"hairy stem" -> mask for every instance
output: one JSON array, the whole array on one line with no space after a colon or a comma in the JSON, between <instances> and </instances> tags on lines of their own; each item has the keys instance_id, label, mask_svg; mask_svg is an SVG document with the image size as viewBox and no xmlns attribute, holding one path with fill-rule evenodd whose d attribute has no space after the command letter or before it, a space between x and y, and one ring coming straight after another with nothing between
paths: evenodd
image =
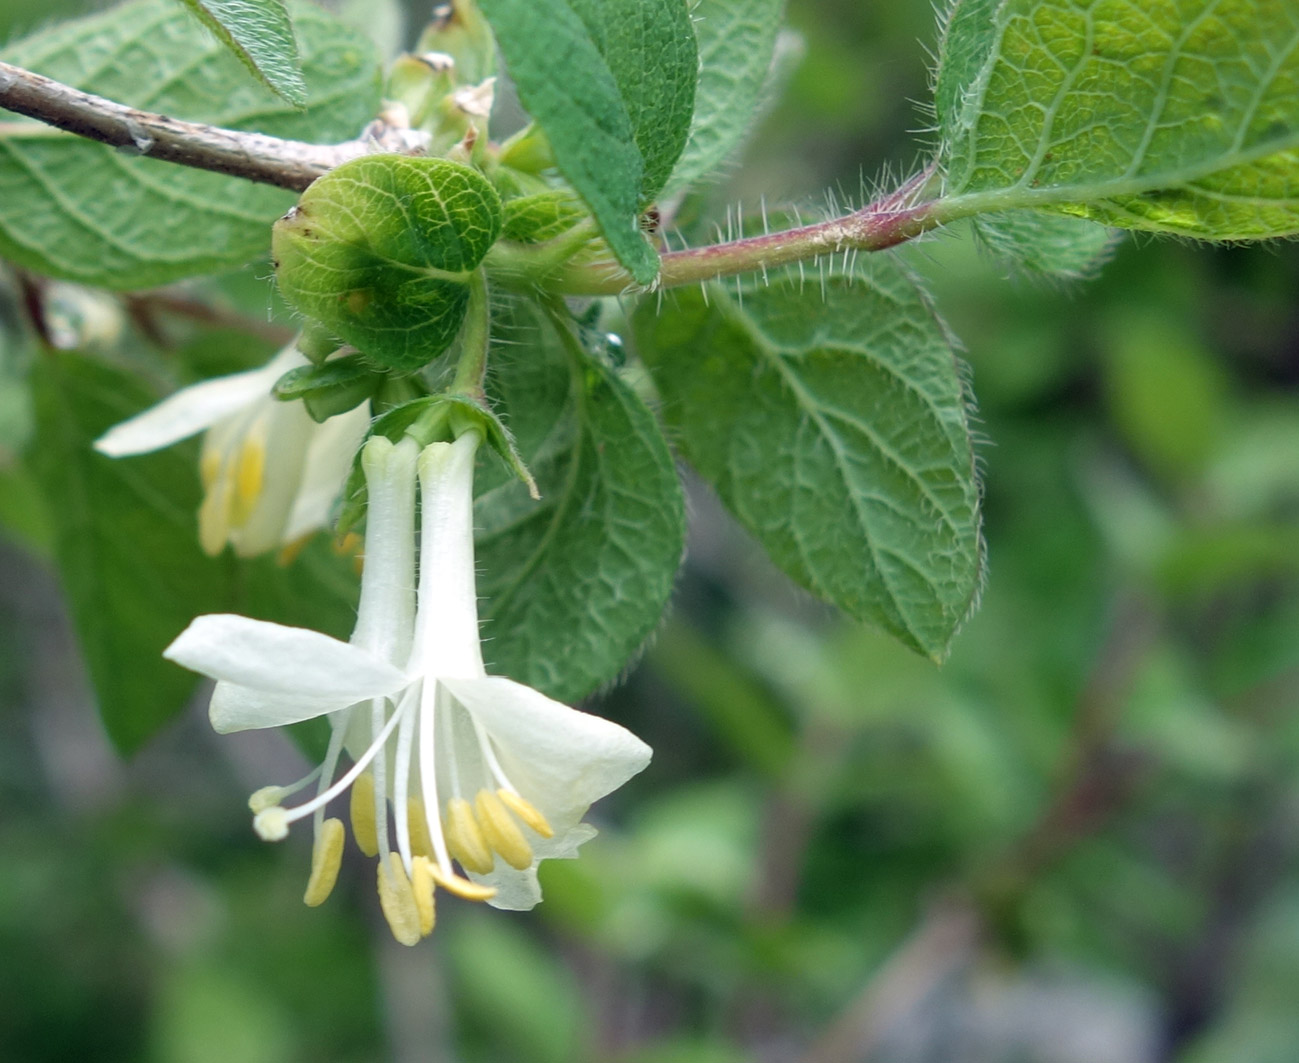
<instances>
[{"instance_id":1,"label":"hairy stem","mask_svg":"<svg viewBox=\"0 0 1299 1063\"><path fill-rule=\"evenodd\" d=\"M138 110L82 91L24 69L0 61L0 107L58 128L136 154L298 191L341 162L375 151L411 151L413 131L377 121L358 140L332 145L318 145L179 120L160 114ZM677 287L746 272L773 269L826 255L886 249L910 239L942 223L935 203L923 201L931 173L923 172L888 196L860 210L819 223L661 255L660 288ZM501 247L486 263L494 278L507 285L542 289L560 295L591 296L616 295L636 287L630 275L615 262L555 263L555 248L545 244L541 248L510 252ZM4 133L9 136L31 135L5 122Z\"/></svg>"}]
</instances>

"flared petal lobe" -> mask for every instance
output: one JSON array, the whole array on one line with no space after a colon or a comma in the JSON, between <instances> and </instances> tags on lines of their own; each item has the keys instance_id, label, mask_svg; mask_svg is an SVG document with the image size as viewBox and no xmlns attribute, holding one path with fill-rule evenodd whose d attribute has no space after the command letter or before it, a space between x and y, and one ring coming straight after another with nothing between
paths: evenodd
<instances>
[{"instance_id":1,"label":"flared petal lobe","mask_svg":"<svg viewBox=\"0 0 1299 1063\"><path fill-rule=\"evenodd\" d=\"M267 397L278 376L306 360L292 348L288 348L266 365L258 369L217 378L184 388L134 417L111 428L94 443L95 449L111 458L151 452L188 438L247 408L251 404Z\"/></svg>"},{"instance_id":2,"label":"flared petal lobe","mask_svg":"<svg viewBox=\"0 0 1299 1063\"><path fill-rule=\"evenodd\" d=\"M244 721L224 729L279 726L371 698L390 694L406 685L404 672L367 650L314 631L255 620L231 614L216 614L199 617L164 651L164 656L194 671L265 696L260 703L266 716L260 723L243 715L222 722ZM302 715L303 707L311 703L320 704L320 712ZM253 701L246 697L242 704L251 708Z\"/></svg>"}]
</instances>

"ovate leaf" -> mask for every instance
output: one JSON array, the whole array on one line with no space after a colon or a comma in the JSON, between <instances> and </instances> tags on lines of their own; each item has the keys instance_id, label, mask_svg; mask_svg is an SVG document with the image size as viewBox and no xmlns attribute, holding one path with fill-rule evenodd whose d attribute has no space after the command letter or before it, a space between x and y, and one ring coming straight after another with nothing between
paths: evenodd
<instances>
[{"instance_id":1,"label":"ovate leaf","mask_svg":"<svg viewBox=\"0 0 1299 1063\"><path fill-rule=\"evenodd\" d=\"M760 102L770 69L783 16L784 0L702 0L692 8L699 50L700 70L693 121L687 142L671 178L672 187L683 187L711 173L736 153L761 110Z\"/></svg>"},{"instance_id":2,"label":"ovate leaf","mask_svg":"<svg viewBox=\"0 0 1299 1063\"><path fill-rule=\"evenodd\" d=\"M813 592L858 618L872 621L929 657L941 660L956 629L972 610L982 579L979 498L967 418L967 399L951 338L908 273L893 258L880 255L804 279L796 272L672 293L658 314L653 305L642 305L635 317L636 346L663 394L665 414L679 432L684 452L781 568Z\"/></svg>"},{"instance_id":3,"label":"ovate leaf","mask_svg":"<svg viewBox=\"0 0 1299 1063\"><path fill-rule=\"evenodd\" d=\"M622 0L616 4L603 0L569 0L592 36L615 79L627 111L635 142L641 153L644 168L640 197L642 204L650 202L664 186L686 142L691 127L699 68L699 56L690 9L682 0Z\"/></svg>"},{"instance_id":4,"label":"ovate leaf","mask_svg":"<svg viewBox=\"0 0 1299 1063\"><path fill-rule=\"evenodd\" d=\"M152 400L128 376L89 359L71 353L48 353L36 362L37 435L29 454L54 523L60 575L106 729L119 750L130 753L181 710L192 693L198 677L161 658L161 651L198 612L212 610L222 598L222 572L199 549L196 526L199 492L194 453L186 447L130 459L110 459L91 451L91 441L113 424L137 412Z\"/></svg>"},{"instance_id":5,"label":"ovate leaf","mask_svg":"<svg viewBox=\"0 0 1299 1063\"><path fill-rule=\"evenodd\" d=\"M382 366L405 371L417 369L448 348L460 328L469 301L469 278L500 233L503 209L495 189L477 170L444 159L384 154L365 156L341 165L311 184L295 208L275 224L272 248L279 288L288 302Z\"/></svg>"},{"instance_id":6,"label":"ovate leaf","mask_svg":"<svg viewBox=\"0 0 1299 1063\"><path fill-rule=\"evenodd\" d=\"M135 288L165 283L181 277L240 266L269 248L269 225L293 203L292 192L124 153L32 122L9 124L0 141L0 254L39 272L112 288ZM308 100L306 110L297 110L248 77L238 60L172 0L139 0L90 17L55 26L4 49L3 59L112 100L181 118L308 141L333 142L355 137L379 107L378 64L369 41L311 6L295 9Z\"/></svg>"},{"instance_id":7,"label":"ovate leaf","mask_svg":"<svg viewBox=\"0 0 1299 1063\"><path fill-rule=\"evenodd\" d=\"M233 52L252 74L278 95L296 106L305 106L307 98L297 43L290 18L282 0L183 0L186 6Z\"/></svg>"},{"instance_id":8,"label":"ovate leaf","mask_svg":"<svg viewBox=\"0 0 1299 1063\"><path fill-rule=\"evenodd\" d=\"M561 172L588 205L613 253L641 285L651 284L659 271L658 257L640 230L639 214L647 170L618 81L585 23L567 0L480 0L480 6L491 24L523 105L546 133Z\"/></svg>"},{"instance_id":9,"label":"ovate leaf","mask_svg":"<svg viewBox=\"0 0 1299 1063\"><path fill-rule=\"evenodd\" d=\"M684 538L683 502L672 459L654 418L643 402L605 366L586 358L576 364L543 316L527 304L516 304L508 320L492 324L501 341L493 348L489 389L541 489L539 502L494 458L480 470L476 522L485 654L490 670L508 675L570 702L615 678L660 620L682 554Z\"/></svg>"},{"instance_id":10,"label":"ovate leaf","mask_svg":"<svg viewBox=\"0 0 1299 1063\"><path fill-rule=\"evenodd\" d=\"M936 98L946 180L939 214L946 218L984 211L1036 206L1117 226L1220 240L1260 239L1299 232L1299 6L1280 0L1173 0L1151 5L1119 0L960 0L951 16L941 49Z\"/></svg>"}]
</instances>

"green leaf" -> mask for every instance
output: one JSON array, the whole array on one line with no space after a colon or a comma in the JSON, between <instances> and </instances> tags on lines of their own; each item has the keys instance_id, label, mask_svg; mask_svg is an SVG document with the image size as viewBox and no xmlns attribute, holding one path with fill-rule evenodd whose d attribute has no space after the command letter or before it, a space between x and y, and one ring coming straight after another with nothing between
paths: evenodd
<instances>
[{"instance_id":1,"label":"green leaf","mask_svg":"<svg viewBox=\"0 0 1299 1063\"><path fill-rule=\"evenodd\" d=\"M873 254L847 270L833 265L805 284L797 270L720 285L675 292L659 313L646 304L635 315L636 347L655 378L687 456L781 568L814 593L860 619L870 620L936 661L944 656L954 632L972 609L982 582L979 497L967 419L968 399L951 338L911 276L891 257Z\"/></svg>"},{"instance_id":2,"label":"green leaf","mask_svg":"<svg viewBox=\"0 0 1299 1063\"><path fill-rule=\"evenodd\" d=\"M692 9L699 49L700 67L693 124L671 180L671 187L680 188L712 173L737 152L761 110L760 103L774 54L778 34L783 21L784 0L701 0Z\"/></svg>"},{"instance_id":3,"label":"green leaf","mask_svg":"<svg viewBox=\"0 0 1299 1063\"><path fill-rule=\"evenodd\" d=\"M267 250L270 224L294 202L291 192L145 158L132 158L114 149L33 123L21 123L22 132L0 137L0 253L32 270L86 283L122 289L152 286L187 276L240 266ZM379 106L377 62L367 39L312 7L302 7L295 15L309 102L301 112L249 79L237 59L171 0L140 0L97 15L58 25L6 48L2 58L87 91L134 106L197 121L303 140L329 142L355 137Z\"/></svg>"},{"instance_id":4,"label":"green leaf","mask_svg":"<svg viewBox=\"0 0 1299 1063\"><path fill-rule=\"evenodd\" d=\"M416 370L447 349L459 330L469 302L469 278L500 233L503 213L498 193L478 171L444 159L373 154L347 162L315 181L304 193L297 207L274 225L272 248L280 291L289 303L352 345L378 365L403 371Z\"/></svg>"},{"instance_id":5,"label":"green leaf","mask_svg":"<svg viewBox=\"0 0 1299 1063\"><path fill-rule=\"evenodd\" d=\"M690 9L682 0L624 0L615 4L604 0L568 0L590 33L617 82L645 168L639 197L643 205L652 201L670 176L690 133L699 71L699 55Z\"/></svg>"},{"instance_id":6,"label":"green leaf","mask_svg":"<svg viewBox=\"0 0 1299 1063\"><path fill-rule=\"evenodd\" d=\"M128 376L78 355L46 353L36 363L34 379L38 433L30 452L31 465L46 495L56 534L56 552L62 581L107 732L118 750L129 754L180 711L193 692L198 677L161 658L160 653L198 611L215 606L221 596L221 572L199 549L196 527L199 492L194 455L183 447L137 458L113 460L93 452L89 444L99 433L152 401Z\"/></svg>"},{"instance_id":7,"label":"green leaf","mask_svg":"<svg viewBox=\"0 0 1299 1063\"><path fill-rule=\"evenodd\" d=\"M133 752L185 706L199 678L160 657L161 651L198 613L233 610L285 623L312 626L346 638L353 620L356 584L349 559L336 556L324 541L311 544L295 565L285 569L270 559L247 562L205 556L198 545L197 516L200 493L195 449L191 443L136 457L109 459L92 451L91 442L107 428L155 400L122 371L77 354L47 352L35 363L37 433L30 450L29 463L45 497L61 578L108 735L122 753Z\"/></svg>"},{"instance_id":8,"label":"green leaf","mask_svg":"<svg viewBox=\"0 0 1299 1063\"><path fill-rule=\"evenodd\" d=\"M942 42L935 96L945 173L944 199L937 211L944 219L984 211L1036 206L1116 226L1220 240L1262 239L1299 231L1299 8L1279 0L1170 0L1156 5L1120 0L960 0Z\"/></svg>"},{"instance_id":9,"label":"green leaf","mask_svg":"<svg viewBox=\"0 0 1299 1063\"><path fill-rule=\"evenodd\" d=\"M1085 279L1093 277L1111 256L1117 244L1115 231L1089 220L1037 211L1009 211L1004 213L976 215L972 220L975 234L984 248L1017 270L1067 279Z\"/></svg>"},{"instance_id":10,"label":"green leaf","mask_svg":"<svg viewBox=\"0 0 1299 1063\"><path fill-rule=\"evenodd\" d=\"M612 252L640 285L650 285L658 274L659 259L638 225L641 193L647 182L647 168L617 79L587 27L568 0L481 0L480 6L492 26L523 105L545 131L561 172L590 208Z\"/></svg>"},{"instance_id":11,"label":"green leaf","mask_svg":"<svg viewBox=\"0 0 1299 1063\"><path fill-rule=\"evenodd\" d=\"M515 304L503 322L496 319L489 390L541 490L540 503L495 460L479 468L476 522L486 657L490 670L507 674L564 701L572 701L613 680L659 622L684 548L684 506L673 463L653 415L635 393L605 367L585 357L577 364L540 310L527 304Z\"/></svg>"},{"instance_id":12,"label":"green leaf","mask_svg":"<svg viewBox=\"0 0 1299 1063\"><path fill-rule=\"evenodd\" d=\"M182 0L185 4L239 59L252 74L275 93L297 107L304 107L307 101L306 86L302 75L301 62L292 23L282 0Z\"/></svg>"}]
</instances>

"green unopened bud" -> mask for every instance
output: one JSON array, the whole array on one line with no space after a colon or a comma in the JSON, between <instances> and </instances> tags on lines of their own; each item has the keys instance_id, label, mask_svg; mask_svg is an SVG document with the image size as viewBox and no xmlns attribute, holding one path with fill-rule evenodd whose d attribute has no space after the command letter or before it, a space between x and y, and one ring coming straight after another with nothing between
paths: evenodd
<instances>
[{"instance_id":1,"label":"green unopened bud","mask_svg":"<svg viewBox=\"0 0 1299 1063\"><path fill-rule=\"evenodd\" d=\"M470 276L498 237L502 223L502 204L492 185L476 170L444 159L379 154L352 160L323 175L305 191L298 205L273 226L272 258L282 294L291 305L363 354L376 367L412 372L441 354L454 341L468 306Z\"/></svg>"},{"instance_id":2,"label":"green unopened bud","mask_svg":"<svg viewBox=\"0 0 1299 1063\"><path fill-rule=\"evenodd\" d=\"M416 51L445 53L454 60L459 84L479 85L495 73L495 41L489 25L471 0L444 0L435 5L430 23L419 39Z\"/></svg>"}]
</instances>

